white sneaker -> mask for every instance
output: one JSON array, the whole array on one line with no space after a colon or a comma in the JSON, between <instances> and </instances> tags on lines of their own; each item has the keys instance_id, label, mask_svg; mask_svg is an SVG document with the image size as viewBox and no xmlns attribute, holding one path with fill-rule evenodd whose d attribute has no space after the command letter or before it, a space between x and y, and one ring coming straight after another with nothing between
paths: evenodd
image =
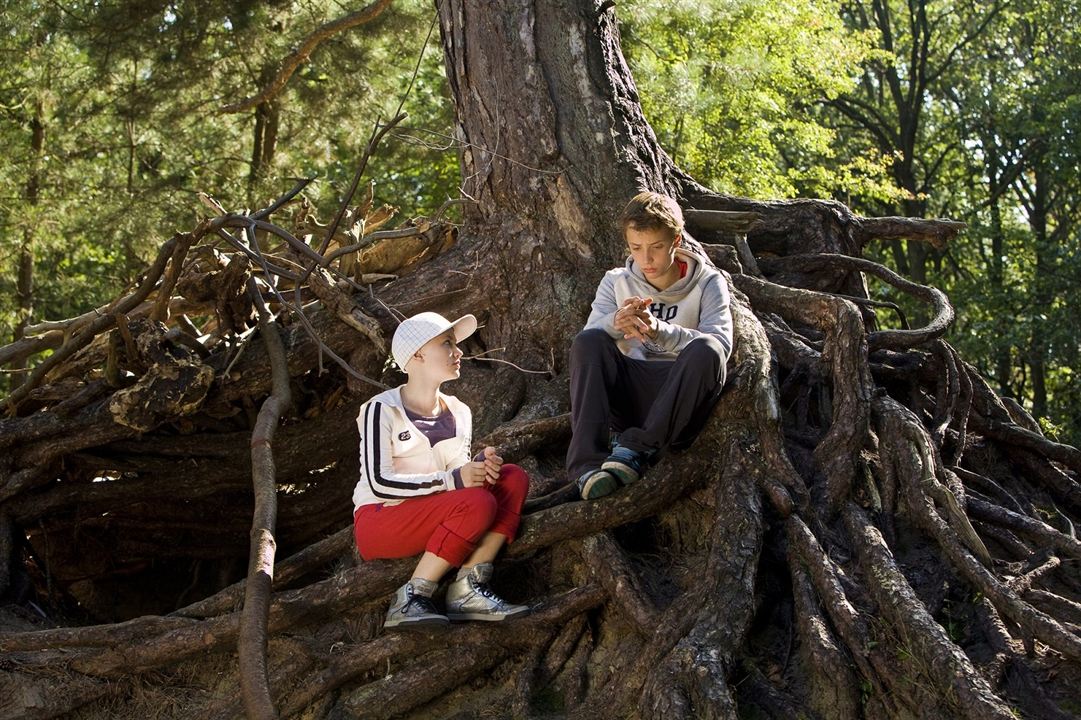
<instances>
[{"instance_id":1,"label":"white sneaker","mask_svg":"<svg viewBox=\"0 0 1081 720\"><path fill-rule=\"evenodd\" d=\"M451 583L446 592L447 617L451 620L466 620L499 621L528 614L530 610L529 606L509 604L494 593L488 585L494 566L490 563L482 563L474 566L466 576Z\"/></svg>"}]
</instances>

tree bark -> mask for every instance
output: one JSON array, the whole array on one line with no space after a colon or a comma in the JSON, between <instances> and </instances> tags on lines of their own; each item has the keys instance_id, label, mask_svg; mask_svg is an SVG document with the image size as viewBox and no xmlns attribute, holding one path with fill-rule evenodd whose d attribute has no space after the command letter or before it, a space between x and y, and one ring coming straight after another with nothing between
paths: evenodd
<instances>
[{"instance_id":1,"label":"tree bark","mask_svg":"<svg viewBox=\"0 0 1081 720\"><path fill-rule=\"evenodd\" d=\"M580 325L600 272L618 262L622 244L613 220L625 201L639 189L677 190L668 178L672 163L658 148L637 102L637 93L618 48L618 33L612 12L584 2L531 2L518 5L448 2L439 4L440 26L448 79L455 101L464 193L475 202L465 205L465 238L485 238L483 245L468 243L467 255L482 268L463 303L484 313L483 340L488 347L506 347L527 366L552 363L550 348L565 348ZM514 318L533 317L529 331L522 333Z\"/></svg>"},{"instance_id":2,"label":"tree bark","mask_svg":"<svg viewBox=\"0 0 1081 720\"><path fill-rule=\"evenodd\" d=\"M249 202L254 205L258 204L255 195L258 185L265 177L273 161L277 138L280 115L280 102L277 98L260 103L256 106L254 116L252 155L248 184Z\"/></svg>"}]
</instances>

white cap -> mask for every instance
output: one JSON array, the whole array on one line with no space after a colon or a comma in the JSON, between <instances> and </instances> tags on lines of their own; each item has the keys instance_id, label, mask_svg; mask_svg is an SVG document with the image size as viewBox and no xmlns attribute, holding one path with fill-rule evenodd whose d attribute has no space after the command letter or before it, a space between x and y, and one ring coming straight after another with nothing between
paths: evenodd
<instances>
[{"instance_id":1,"label":"white cap","mask_svg":"<svg viewBox=\"0 0 1081 720\"><path fill-rule=\"evenodd\" d=\"M477 328L477 319L471 314L467 314L452 322L437 313L431 312L423 312L408 318L400 323L394 334L392 341L392 355L395 362L403 371L416 352L426 343L453 328L456 341L460 342L474 333Z\"/></svg>"}]
</instances>

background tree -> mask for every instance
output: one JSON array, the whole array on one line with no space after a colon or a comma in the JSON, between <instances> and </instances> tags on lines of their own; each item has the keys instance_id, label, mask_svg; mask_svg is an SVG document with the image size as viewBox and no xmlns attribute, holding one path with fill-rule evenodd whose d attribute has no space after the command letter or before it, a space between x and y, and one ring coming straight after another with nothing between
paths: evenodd
<instances>
[{"instance_id":1,"label":"background tree","mask_svg":"<svg viewBox=\"0 0 1081 720\"><path fill-rule=\"evenodd\" d=\"M392 114L407 87L431 23L430 9L422 2L399 2L366 26L331 38L319 47L279 95L275 139L257 147L252 138L266 135L257 112L222 114L220 109L259 90L262 68L276 67L295 41L343 14L332 2L277 5L199 2L172 4L137 3L45 5L7 2L0 10L13 33L5 35L0 50L5 58L0 123L14 162L0 170L2 240L0 287L0 335L10 339L26 314L27 294L17 291L16 280L31 257L49 273L37 273L31 322L78 315L132 283L147 257L156 251L157 229L187 227L200 206L195 194L208 188L233 207L257 204L287 188L295 177L318 176L325 180L308 188L307 197L327 216L347 185L375 118ZM416 87L405 104L417 129L398 128L404 139L391 149L395 168L375 186L375 203L403 204L404 215L431 213L458 190L454 152L432 152L448 143L451 115L437 51L424 54ZM45 152L35 166L33 117L40 100ZM45 215L34 211L28 197L32 186Z\"/></svg>"},{"instance_id":2,"label":"background tree","mask_svg":"<svg viewBox=\"0 0 1081 720\"><path fill-rule=\"evenodd\" d=\"M939 175L944 164L959 148L956 136L941 133L943 126L933 99L941 97L945 76L958 64L960 53L977 40L1002 11L1003 3L936 2L928 0L906 3L888 1L865 3L859 0L845 4L843 14L851 26L874 37L875 47L881 51L868 66L855 90L832 99L831 105L858 131L883 154L895 158L890 167L898 188L904 193L897 210L909 217L926 217L929 197L938 197ZM901 273L920 283L927 281L927 249L922 243L892 243L895 263Z\"/></svg>"},{"instance_id":3,"label":"background tree","mask_svg":"<svg viewBox=\"0 0 1081 720\"><path fill-rule=\"evenodd\" d=\"M1071 370L1076 343L1069 323L1055 315L1075 292L1070 281L1061 282L1076 261L1075 201L1070 178L1051 179L1058 161L1048 158L1073 156L1073 127L1077 124L1076 94L1069 76L1075 63L1068 59L1077 29L1070 19L1048 21L1049 16L1069 9L1044 3L1018 3L998 14L973 41L959 51L954 69L946 75L940 104L947 134L956 138L958 152L943 165L941 189L928 198L969 221L969 229L934 276L965 311L956 339L1003 394L1028 402L1033 415L1068 439L1077 438ZM1044 211L1051 207L1059 208L1054 219Z\"/></svg>"},{"instance_id":4,"label":"background tree","mask_svg":"<svg viewBox=\"0 0 1081 720\"><path fill-rule=\"evenodd\" d=\"M1026 273L1029 337L1019 350L1028 371L1027 383L1017 383L1021 392L1031 392L1033 414L1039 418L1056 417L1050 406L1053 399L1067 418L1076 418L1076 388L1073 380L1077 343L1072 332L1061 331L1067 322L1064 310L1077 296L1074 280L1079 263L1078 216L1081 199L1075 171L1081 151L1076 132L1081 96L1077 91L1079 26L1071 19L1063 23L1056 13L1069 8L1054 8L1039 2L1021 13L1011 27L1017 33L1013 50L1027 68L1041 68L1041 78L1031 77L1023 84L1019 99L1027 111L1020 128L1025 161L1023 171L1015 176L1012 189L1025 217L1031 238L1030 271Z\"/></svg>"},{"instance_id":5,"label":"background tree","mask_svg":"<svg viewBox=\"0 0 1081 720\"><path fill-rule=\"evenodd\" d=\"M640 88L644 111L659 139L675 161L702 182L720 191L761 198L816 196L886 198L897 193L886 173L888 165L876 150L861 156L862 148L840 150L841 140L819 111L821 102L851 90L853 78L873 52L865 36L847 31L841 19L841 4L832 1L803 3L655 2L636 3L622 11L623 46Z\"/></svg>"}]
</instances>

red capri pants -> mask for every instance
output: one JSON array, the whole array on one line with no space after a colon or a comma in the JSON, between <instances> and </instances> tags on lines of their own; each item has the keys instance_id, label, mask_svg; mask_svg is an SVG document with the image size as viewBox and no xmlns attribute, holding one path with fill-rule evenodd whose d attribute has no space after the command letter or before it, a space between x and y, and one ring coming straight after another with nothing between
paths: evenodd
<instances>
[{"instance_id":1,"label":"red capri pants","mask_svg":"<svg viewBox=\"0 0 1081 720\"><path fill-rule=\"evenodd\" d=\"M503 534L510 542L516 534L528 489L528 476L518 465L503 464L497 484L447 491L408 500L396 505L368 504L357 509L354 516L354 535L361 557L366 560L407 557L428 550L455 566L460 566L470 555L487 531Z\"/></svg>"}]
</instances>

